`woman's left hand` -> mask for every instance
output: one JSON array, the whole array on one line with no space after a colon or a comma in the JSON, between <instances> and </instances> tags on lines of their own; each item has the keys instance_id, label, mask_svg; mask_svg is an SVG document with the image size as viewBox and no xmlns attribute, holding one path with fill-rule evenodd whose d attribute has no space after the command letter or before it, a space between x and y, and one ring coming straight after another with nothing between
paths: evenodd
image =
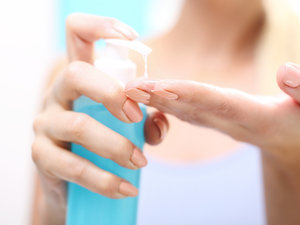
<instances>
[{"instance_id":1,"label":"woman's left hand","mask_svg":"<svg viewBox=\"0 0 300 225\"><path fill-rule=\"evenodd\" d=\"M279 96L253 96L237 90L221 88L207 84L184 80L153 80L142 78L138 78L130 82L126 86L126 93L131 99L154 107L163 112L174 115L183 120L196 125L210 127L225 133L237 140L249 143L257 146L281 160L285 164L291 166L298 162L300 158L300 67L291 63L286 63L279 68L277 75L278 86L286 93ZM143 99L142 95L137 95L136 89L144 91L151 95L151 99Z\"/></svg>"}]
</instances>

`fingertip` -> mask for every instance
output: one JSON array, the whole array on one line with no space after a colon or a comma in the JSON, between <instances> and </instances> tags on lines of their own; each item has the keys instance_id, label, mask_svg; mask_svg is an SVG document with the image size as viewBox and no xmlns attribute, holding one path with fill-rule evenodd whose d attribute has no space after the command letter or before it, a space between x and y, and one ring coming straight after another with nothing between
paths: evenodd
<instances>
[{"instance_id":1,"label":"fingertip","mask_svg":"<svg viewBox=\"0 0 300 225\"><path fill-rule=\"evenodd\" d=\"M286 64L281 65L277 73L277 82L280 89L290 96L295 100L300 103L300 67L297 65L293 63L284 63Z\"/></svg>"},{"instance_id":2,"label":"fingertip","mask_svg":"<svg viewBox=\"0 0 300 225\"><path fill-rule=\"evenodd\" d=\"M119 193L125 196L130 197L136 197L138 194L138 189L130 183L126 181L122 181L120 184L119 189Z\"/></svg>"},{"instance_id":3,"label":"fingertip","mask_svg":"<svg viewBox=\"0 0 300 225\"><path fill-rule=\"evenodd\" d=\"M133 151L133 153L130 160L131 160L132 163L139 168L144 167L148 164L146 163L148 163L146 158L142 152L142 151L136 148Z\"/></svg>"},{"instance_id":4,"label":"fingertip","mask_svg":"<svg viewBox=\"0 0 300 225\"><path fill-rule=\"evenodd\" d=\"M163 114L159 112L156 112L149 115L148 115L147 119L145 123L145 138L147 143L151 145L156 145L162 142L165 137L167 133L169 128L169 124L167 119L164 114Z\"/></svg>"}]
</instances>

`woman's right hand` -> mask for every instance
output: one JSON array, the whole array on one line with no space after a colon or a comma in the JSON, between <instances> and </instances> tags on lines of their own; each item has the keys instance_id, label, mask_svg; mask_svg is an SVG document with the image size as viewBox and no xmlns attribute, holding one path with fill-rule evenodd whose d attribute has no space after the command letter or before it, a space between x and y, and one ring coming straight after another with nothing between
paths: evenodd
<instances>
[{"instance_id":1,"label":"woman's right hand","mask_svg":"<svg viewBox=\"0 0 300 225\"><path fill-rule=\"evenodd\" d=\"M91 64L94 59L93 50L95 41L101 38L110 38L133 39L137 37L136 32L131 28L115 19L82 14L73 14L67 18L67 45L70 64L62 71L46 94L43 110L37 117L34 123L36 137L32 147L32 157L40 173L40 178L46 199L53 203L65 206L66 186L66 181L74 182L92 191L111 198L123 198L129 196L136 196L139 192L133 185L119 177L101 169L89 161L71 152L69 142L79 144L98 155L112 160L124 167L135 170L145 166L147 161L141 150L127 139L85 114L72 112L72 102L83 94L97 102L102 103L116 118L128 123L141 121L143 116L136 102L129 100L124 92L124 85L107 75L94 68ZM155 113L148 116L145 129L146 139L151 144L158 144L169 126L163 114Z\"/></svg>"}]
</instances>

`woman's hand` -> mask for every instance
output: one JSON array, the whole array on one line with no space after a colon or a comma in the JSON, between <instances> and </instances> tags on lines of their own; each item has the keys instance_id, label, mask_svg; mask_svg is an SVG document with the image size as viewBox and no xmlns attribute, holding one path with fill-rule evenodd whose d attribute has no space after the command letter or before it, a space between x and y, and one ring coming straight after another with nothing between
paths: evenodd
<instances>
[{"instance_id":1,"label":"woman's hand","mask_svg":"<svg viewBox=\"0 0 300 225\"><path fill-rule=\"evenodd\" d=\"M199 126L204 126L216 129L229 135L237 140L250 143L257 146L261 149L263 166L264 182L267 215L268 219L268 224L272 225L291 224L300 224L300 178L300 67L292 63L288 63L281 66L277 74L278 85L286 94L283 93L279 96L253 96L237 90L220 88L211 85L189 81L179 80L153 80L142 78L135 79L126 85L126 93L130 98L132 93L136 90L143 91L151 95L151 99L144 99L142 95L135 95L132 99L138 102L144 101L145 103L158 109L162 112L172 114L183 120Z\"/></svg>"},{"instance_id":2,"label":"woman's hand","mask_svg":"<svg viewBox=\"0 0 300 225\"><path fill-rule=\"evenodd\" d=\"M141 121L143 116L136 102L129 100L124 92L124 85L107 75L94 68L91 64L94 58L93 50L94 42L101 38L111 38L134 39L138 36L132 28L112 18L80 14L73 14L67 18L67 39L68 53L70 64L60 73L52 86L47 92L42 113L38 115L34 123L36 137L32 147L32 157L39 171L44 194L47 203L55 208L65 208L66 181L74 182L94 192L113 198L123 198L129 196L136 196L139 192L133 185L119 177L99 168L89 161L69 151L69 143L74 142L101 156L112 160L124 167L131 169L138 169L146 165L147 161L142 152L127 139L85 114L72 112L72 101L84 95L97 102L102 103L116 118L128 123ZM160 112L148 116L145 129L146 139L150 144L157 144L161 141L160 137L166 130L168 126L166 118Z\"/></svg>"},{"instance_id":3,"label":"woman's hand","mask_svg":"<svg viewBox=\"0 0 300 225\"><path fill-rule=\"evenodd\" d=\"M294 64L288 63L280 67L277 75L279 87L289 95L277 96L253 96L237 90L221 88L206 84L182 80L152 80L141 78L136 79L130 82L126 86L127 96L131 97L130 92L135 89L139 89L151 95L151 98L146 100L148 105L156 108L162 112L172 114L183 120L193 124L213 128L221 131L240 141L251 143L272 154L290 166L300 160L300 107L298 103L300 102L300 70L298 66ZM141 96L134 96L133 100L137 101L144 100Z\"/></svg>"}]
</instances>

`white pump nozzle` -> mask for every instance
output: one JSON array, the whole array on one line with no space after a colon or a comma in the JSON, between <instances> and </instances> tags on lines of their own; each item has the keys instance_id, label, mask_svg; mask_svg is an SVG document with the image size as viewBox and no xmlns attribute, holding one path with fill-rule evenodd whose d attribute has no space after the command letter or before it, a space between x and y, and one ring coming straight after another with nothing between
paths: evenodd
<instances>
[{"instance_id":1,"label":"white pump nozzle","mask_svg":"<svg viewBox=\"0 0 300 225\"><path fill-rule=\"evenodd\" d=\"M127 49L131 49L137 52L138 52L143 55L147 55L153 50L144 44L138 41L132 41L117 39L105 39L107 45L112 45L119 47L123 47ZM106 46L108 47L110 46Z\"/></svg>"},{"instance_id":2,"label":"white pump nozzle","mask_svg":"<svg viewBox=\"0 0 300 225\"><path fill-rule=\"evenodd\" d=\"M136 69L136 65L128 59L128 50L131 49L140 53L145 57L153 50L139 41L134 41L115 39L104 39L107 44L105 50L103 57L95 61L95 67L107 74L123 82L124 84L131 80L135 77Z\"/></svg>"}]
</instances>

